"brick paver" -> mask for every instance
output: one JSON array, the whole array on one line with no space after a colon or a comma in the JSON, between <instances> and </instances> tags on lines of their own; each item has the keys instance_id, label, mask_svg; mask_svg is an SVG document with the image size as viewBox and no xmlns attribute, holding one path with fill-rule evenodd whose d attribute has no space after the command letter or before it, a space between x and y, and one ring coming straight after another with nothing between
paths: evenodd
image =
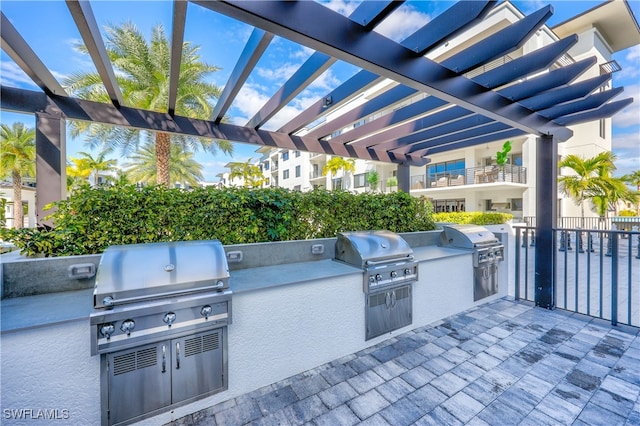
<instances>
[{"instance_id":1,"label":"brick paver","mask_svg":"<svg viewBox=\"0 0 640 426\"><path fill-rule=\"evenodd\" d=\"M560 310L537 309L531 303L502 299L472 309L426 327L422 327L320 367L176 420L170 426L195 425L349 425L553 425L566 424L578 426L614 425L640 425L640 330L632 327L613 327L607 322Z\"/></svg>"}]
</instances>

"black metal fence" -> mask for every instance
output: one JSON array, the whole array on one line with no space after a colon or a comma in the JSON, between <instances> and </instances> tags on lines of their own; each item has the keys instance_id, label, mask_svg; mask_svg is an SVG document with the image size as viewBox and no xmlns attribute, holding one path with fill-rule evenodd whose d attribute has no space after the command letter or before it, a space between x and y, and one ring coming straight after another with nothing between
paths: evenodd
<instances>
[{"instance_id":1,"label":"black metal fence","mask_svg":"<svg viewBox=\"0 0 640 426\"><path fill-rule=\"evenodd\" d=\"M619 323L640 327L640 231L585 230L578 228L558 228L554 231L553 284L553 291L556 307L608 320L615 325ZM534 273L535 259L535 229L531 227L515 227L516 236L515 257L515 298L535 301L535 277Z\"/></svg>"}]
</instances>

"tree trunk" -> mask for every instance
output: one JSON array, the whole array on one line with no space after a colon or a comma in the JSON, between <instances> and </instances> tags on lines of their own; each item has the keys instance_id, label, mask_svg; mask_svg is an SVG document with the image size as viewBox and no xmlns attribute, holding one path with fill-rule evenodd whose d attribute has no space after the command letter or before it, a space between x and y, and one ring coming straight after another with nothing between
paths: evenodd
<instances>
[{"instance_id":1,"label":"tree trunk","mask_svg":"<svg viewBox=\"0 0 640 426\"><path fill-rule=\"evenodd\" d=\"M13 208L14 228L17 229L22 228L24 223L24 217L22 201L22 190L21 175L18 171L14 170L12 171L13 189Z\"/></svg>"},{"instance_id":2,"label":"tree trunk","mask_svg":"<svg viewBox=\"0 0 640 426\"><path fill-rule=\"evenodd\" d=\"M159 132L156 135L156 139L155 146L156 150L157 172L157 184L169 187L170 183L169 178L170 145L170 137L169 133Z\"/></svg>"},{"instance_id":3,"label":"tree trunk","mask_svg":"<svg viewBox=\"0 0 640 426\"><path fill-rule=\"evenodd\" d=\"M94 180L94 187L97 188L99 183L99 179L98 170L95 170L94 173L95 173Z\"/></svg>"}]
</instances>

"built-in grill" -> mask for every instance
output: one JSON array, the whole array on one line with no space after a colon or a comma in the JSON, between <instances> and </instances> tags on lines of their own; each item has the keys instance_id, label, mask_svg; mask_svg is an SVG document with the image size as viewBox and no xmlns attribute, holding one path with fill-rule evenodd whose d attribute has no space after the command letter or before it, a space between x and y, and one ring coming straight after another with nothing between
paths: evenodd
<instances>
[{"instance_id":1,"label":"built-in grill","mask_svg":"<svg viewBox=\"0 0 640 426\"><path fill-rule=\"evenodd\" d=\"M338 233L335 249L335 260L341 261L356 267L363 269L363 289L366 298L365 309L365 340L370 339L411 324L412 320L412 283L418 280L418 264L413 257L413 251L405 240L400 236L389 231L367 231Z\"/></svg>"},{"instance_id":2,"label":"built-in grill","mask_svg":"<svg viewBox=\"0 0 640 426\"><path fill-rule=\"evenodd\" d=\"M492 232L482 226L472 225L443 225L443 230L440 237L440 245L446 247L472 250L473 254L472 259L474 271L474 302L498 292L498 266L499 262L504 260L504 246Z\"/></svg>"},{"instance_id":3,"label":"built-in grill","mask_svg":"<svg viewBox=\"0 0 640 426\"><path fill-rule=\"evenodd\" d=\"M95 311L90 315L91 335L91 354L101 356L102 424L127 424L156 414L172 407L199 399L227 388L227 326L231 321L231 308L232 294L229 288L229 272L225 253L220 241L210 240L111 246L103 253L97 272L93 299Z\"/></svg>"}]
</instances>

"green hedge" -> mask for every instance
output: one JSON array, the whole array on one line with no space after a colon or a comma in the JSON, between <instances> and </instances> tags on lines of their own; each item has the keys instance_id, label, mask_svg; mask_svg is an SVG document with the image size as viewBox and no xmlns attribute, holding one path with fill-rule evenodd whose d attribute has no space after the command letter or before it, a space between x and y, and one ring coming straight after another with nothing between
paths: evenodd
<instances>
[{"instance_id":1,"label":"green hedge","mask_svg":"<svg viewBox=\"0 0 640 426\"><path fill-rule=\"evenodd\" d=\"M513 219L513 215L506 213L461 212L452 212L450 213L437 213L433 215L433 220L436 222L463 224L488 225L501 224L505 223Z\"/></svg>"},{"instance_id":2,"label":"green hedge","mask_svg":"<svg viewBox=\"0 0 640 426\"><path fill-rule=\"evenodd\" d=\"M51 230L22 229L18 230L1 230L3 239L10 240L27 255L61 256L100 253L111 245L184 240L218 239L224 244L232 244L333 237L340 231L375 229L387 229L394 232L409 232L435 229L430 203L401 192L388 194L372 193L354 194L343 191L317 191L307 192L291 191L279 188L250 190L243 188L216 189L212 188L200 188L189 191L159 187L137 188L131 184L108 188L81 188L66 200L54 204L52 219L55 227Z\"/></svg>"}]
</instances>

